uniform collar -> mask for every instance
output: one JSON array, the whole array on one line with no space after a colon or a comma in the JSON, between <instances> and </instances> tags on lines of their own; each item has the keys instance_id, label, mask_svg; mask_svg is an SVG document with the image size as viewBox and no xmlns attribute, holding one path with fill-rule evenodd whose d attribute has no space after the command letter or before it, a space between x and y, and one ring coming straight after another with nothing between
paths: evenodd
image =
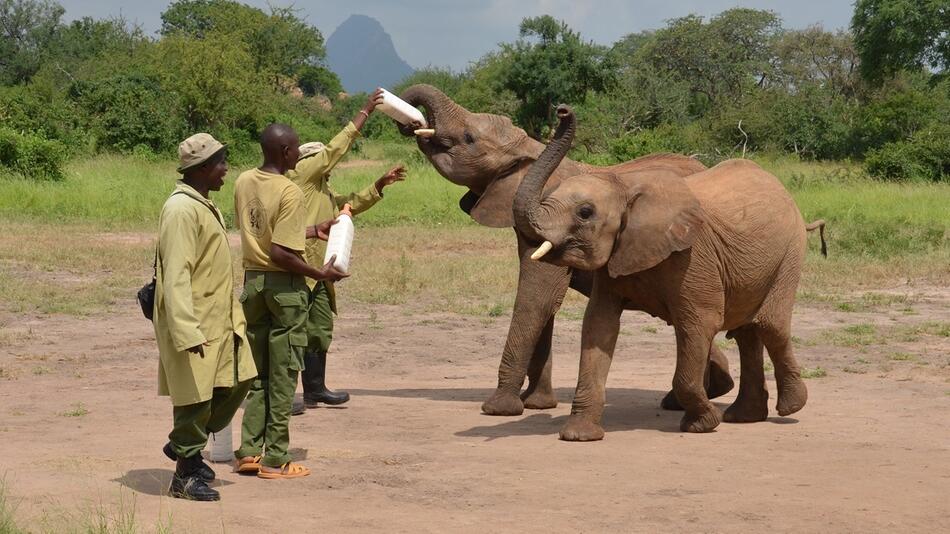
<instances>
[{"instance_id":1,"label":"uniform collar","mask_svg":"<svg viewBox=\"0 0 950 534\"><path fill-rule=\"evenodd\" d=\"M206 198L200 194L197 190L185 183L181 180L176 181L176 191L180 191L197 200L209 206L214 207L214 203L210 199Z\"/></svg>"}]
</instances>

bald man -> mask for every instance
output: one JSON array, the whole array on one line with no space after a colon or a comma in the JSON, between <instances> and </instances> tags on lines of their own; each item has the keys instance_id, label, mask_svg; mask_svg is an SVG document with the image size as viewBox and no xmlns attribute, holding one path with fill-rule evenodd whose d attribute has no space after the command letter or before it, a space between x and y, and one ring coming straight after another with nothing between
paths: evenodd
<instances>
[{"instance_id":1,"label":"bald man","mask_svg":"<svg viewBox=\"0 0 950 534\"><path fill-rule=\"evenodd\" d=\"M242 446L235 453L238 460L237 471L267 479L296 478L309 475L310 469L292 462L289 453L289 422L294 393L308 343L306 328L310 295L306 277L321 281L336 281L346 276L334 268L332 259L320 268L311 266L304 261L306 209L302 190L284 175L295 168L299 157L299 139L292 127L272 123L262 132L260 140L264 161L260 167L243 172L235 182L235 219L240 230L245 278L244 291L240 298L247 321L247 337L258 372L248 394L242 425ZM320 224L319 232L324 238L333 220Z\"/></svg>"}]
</instances>

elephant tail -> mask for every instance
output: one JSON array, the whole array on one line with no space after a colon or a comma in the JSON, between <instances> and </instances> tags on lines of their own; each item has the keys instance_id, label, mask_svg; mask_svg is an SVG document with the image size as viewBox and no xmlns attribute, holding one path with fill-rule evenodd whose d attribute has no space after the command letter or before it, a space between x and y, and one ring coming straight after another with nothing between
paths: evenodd
<instances>
[{"instance_id":1,"label":"elephant tail","mask_svg":"<svg viewBox=\"0 0 950 534\"><path fill-rule=\"evenodd\" d=\"M826 222L822 219L819 219L805 226L806 231L810 232L818 229L820 237L821 243L821 253L823 257L827 257L827 248L825 239L824 230Z\"/></svg>"}]
</instances>

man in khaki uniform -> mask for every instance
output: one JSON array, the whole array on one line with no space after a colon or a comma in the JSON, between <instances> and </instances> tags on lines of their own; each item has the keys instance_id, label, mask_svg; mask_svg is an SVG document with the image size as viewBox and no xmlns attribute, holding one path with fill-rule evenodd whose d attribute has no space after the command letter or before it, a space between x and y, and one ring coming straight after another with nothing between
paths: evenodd
<instances>
[{"instance_id":1,"label":"man in khaki uniform","mask_svg":"<svg viewBox=\"0 0 950 534\"><path fill-rule=\"evenodd\" d=\"M206 485L216 475L201 459L200 452L206 445L209 432L219 432L227 426L246 395L256 371L245 337L245 316L234 295L231 253L222 215L209 197L209 191L220 191L227 169L226 148L208 134L200 133L186 139L179 147L181 179L162 209L156 260L156 286L153 319L160 354L159 394L170 396L173 404L174 427L163 452L178 463L168 492L174 497L205 501L219 501L219 493Z\"/></svg>"},{"instance_id":2,"label":"man in khaki uniform","mask_svg":"<svg viewBox=\"0 0 950 534\"><path fill-rule=\"evenodd\" d=\"M308 143L301 146L301 158L294 170L288 172L287 176L302 189L305 198L307 225L314 225L337 217L346 204L350 204L351 215L356 215L374 206L383 197L383 187L402 180L405 172L402 166L394 167L373 184L358 192L347 195L337 195L329 186L330 171L335 167L360 135L360 130L382 99L382 91L378 89L368 99L364 106L343 129L326 145L319 143ZM336 311L335 291L332 282L307 280L311 290L310 306L306 325L308 344L302 375L304 394L304 405L308 408L315 408L321 402L330 405L340 405L350 400L347 392L335 392L327 389L325 378L327 352L332 341L333 315ZM322 265L327 245L323 240L308 240L304 259L312 266ZM303 413L303 406L294 405L294 414Z\"/></svg>"},{"instance_id":3,"label":"man in khaki uniform","mask_svg":"<svg viewBox=\"0 0 950 534\"><path fill-rule=\"evenodd\" d=\"M289 420L298 373L303 367L303 356L307 346L305 322L309 305L310 291L305 278L335 281L346 276L333 267L332 260L320 268L311 267L302 258L305 248L305 209L302 190L284 175L295 168L299 157L299 138L291 127L273 123L260 135L264 161L260 167L242 173L235 183L235 216L241 231L245 286L240 299L248 322L248 338L259 375L250 388L243 419L241 448L236 452L239 472L254 473L266 479L303 477L311 473L306 467L291 463L289 453ZM324 235L332 220L321 226Z\"/></svg>"}]
</instances>

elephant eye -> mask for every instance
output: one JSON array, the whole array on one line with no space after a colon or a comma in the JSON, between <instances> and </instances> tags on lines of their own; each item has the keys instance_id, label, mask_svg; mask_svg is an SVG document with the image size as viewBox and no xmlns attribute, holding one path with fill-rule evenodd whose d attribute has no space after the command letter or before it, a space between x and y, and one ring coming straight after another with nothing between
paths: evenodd
<instances>
[{"instance_id":1,"label":"elephant eye","mask_svg":"<svg viewBox=\"0 0 950 534\"><path fill-rule=\"evenodd\" d=\"M474 139L472 135L468 132L464 132L464 139L465 143L470 144L474 143Z\"/></svg>"},{"instance_id":2,"label":"elephant eye","mask_svg":"<svg viewBox=\"0 0 950 534\"><path fill-rule=\"evenodd\" d=\"M578 211L578 216L582 219L586 220L590 218L594 213L594 209L590 206L581 206Z\"/></svg>"}]
</instances>

